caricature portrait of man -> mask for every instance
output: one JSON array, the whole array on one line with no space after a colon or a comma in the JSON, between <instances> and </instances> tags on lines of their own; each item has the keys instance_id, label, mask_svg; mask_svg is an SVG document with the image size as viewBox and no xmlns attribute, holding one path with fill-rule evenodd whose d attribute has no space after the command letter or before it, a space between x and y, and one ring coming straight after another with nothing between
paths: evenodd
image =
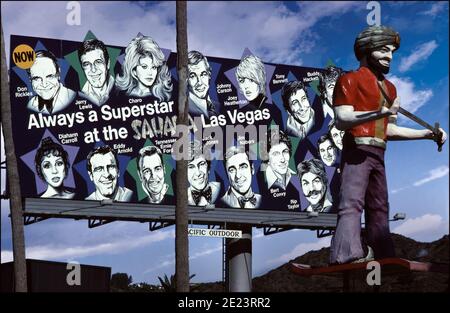
<instances>
[{"instance_id":1,"label":"caricature portrait of man","mask_svg":"<svg viewBox=\"0 0 450 313\"><path fill-rule=\"evenodd\" d=\"M334 66L328 66L323 74L319 75L319 83L318 87L323 108L324 116L329 115L334 119L334 113L332 105L333 103L333 95L334 89L336 82L340 76L344 74L343 70L341 68Z\"/></svg>"},{"instance_id":2,"label":"caricature portrait of man","mask_svg":"<svg viewBox=\"0 0 450 313\"><path fill-rule=\"evenodd\" d=\"M88 100L98 106L103 105L108 100L115 81L113 76L109 75L110 63L109 55L106 47L102 41L95 39L91 39L83 42L78 51L78 55L81 66L86 76L87 80L81 91Z\"/></svg>"},{"instance_id":3,"label":"caricature portrait of man","mask_svg":"<svg viewBox=\"0 0 450 313\"><path fill-rule=\"evenodd\" d=\"M87 168L90 179L94 183L96 190L84 200L98 200L111 199L115 201L124 202L130 201L133 193L129 188L118 186L118 180L120 173L119 168L119 164L116 152L113 149L106 145L107 146L98 147L90 152L87 157Z\"/></svg>"},{"instance_id":4,"label":"caricature portrait of man","mask_svg":"<svg viewBox=\"0 0 450 313\"><path fill-rule=\"evenodd\" d=\"M310 160L305 160L298 164L297 168L303 193L306 199L310 203L305 212L329 212L333 206L329 199L328 186L328 181L323 163L319 160L315 159Z\"/></svg>"},{"instance_id":5,"label":"caricature portrait of man","mask_svg":"<svg viewBox=\"0 0 450 313\"><path fill-rule=\"evenodd\" d=\"M216 182L208 182L210 167L210 158L206 151L202 151L202 146L200 142L196 140L191 142L189 153L189 161L187 171L189 185L188 192L188 205L203 206L215 203L218 197L220 190L220 183Z\"/></svg>"},{"instance_id":6,"label":"caricature portrait of man","mask_svg":"<svg viewBox=\"0 0 450 313\"><path fill-rule=\"evenodd\" d=\"M174 197L166 194L169 187L165 182L165 170L162 153L158 147L152 146L148 146L140 149L137 159L137 165L138 175L141 181L144 190L148 197L144 198L144 202L156 204L167 204L172 203L173 198Z\"/></svg>"},{"instance_id":7,"label":"caricature portrait of man","mask_svg":"<svg viewBox=\"0 0 450 313\"><path fill-rule=\"evenodd\" d=\"M64 110L75 98L76 92L64 86L60 81L60 68L55 57L52 52L43 50L37 50L35 61L28 71L29 76L34 92L37 94L31 98L27 104L27 108L35 112L39 112L45 114L52 114Z\"/></svg>"},{"instance_id":8,"label":"caricature portrait of man","mask_svg":"<svg viewBox=\"0 0 450 313\"><path fill-rule=\"evenodd\" d=\"M332 140L335 146L340 150L344 149L343 148L343 138L345 134L345 131L337 129L335 124L335 120L332 120L329 125L328 130L328 134L329 136Z\"/></svg>"},{"instance_id":9,"label":"caricature portrait of man","mask_svg":"<svg viewBox=\"0 0 450 313\"><path fill-rule=\"evenodd\" d=\"M208 93L209 92L211 76L211 68L206 57L201 53L197 51L190 51L188 54L188 69L189 113L192 117L197 116L204 115L209 118L211 116L216 114L215 110L215 106Z\"/></svg>"},{"instance_id":10,"label":"caricature portrait of man","mask_svg":"<svg viewBox=\"0 0 450 313\"><path fill-rule=\"evenodd\" d=\"M288 136L282 131L277 128L268 130L267 135L261 138L261 156L262 162L261 169L257 175L258 183L263 200L262 205L263 209L280 210L299 210L300 206L298 189L293 184L292 179L296 173L289 167L289 163L292 153L292 145Z\"/></svg>"},{"instance_id":11,"label":"caricature portrait of man","mask_svg":"<svg viewBox=\"0 0 450 313\"><path fill-rule=\"evenodd\" d=\"M261 195L254 193L251 187L252 180L252 176L254 173L254 168L243 146L237 147L233 146L228 148L225 154L225 167L228 177L230 185L229 189L221 199L224 204L229 207L236 208L254 209L259 207L261 203Z\"/></svg>"},{"instance_id":12,"label":"caricature portrait of man","mask_svg":"<svg viewBox=\"0 0 450 313\"><path fill-rule=\"evenodd\" d=\"M281 90L283 103L288 115L286 129L287 134L292 136L299 137L301 140L305 138L314 125L314 111L310 105L306 88L302 81L293 81L285 84Z\"/></svg>"},{"instance_id":13,"label":"caricature portrait of man","mask_svg":"<svg viewBox=\"0 0 450 313\"><path fill-rule=\"evenodd\" d=\"M279 187L283 190L286 190L288 184L292 175L296 173L289 168L289 162L292 149L291 143L288 136L280 130L276 131L272 131L268 130L267 147L267 167L265 173L268 188L275 187Z\"/></svg>"},{"instance_id":14,"label":"caricature portrait of man","mask_svg":"<svg viewBox=\"0 0 450 313\"><path fill-rule=\"evenodd\" d=\"M321 158L323 162L326 166L332 166L336 163L337 155L337 148L328 134L325 134L320 137L317 144L319 153Z\"/></svg>"}]
</instances>

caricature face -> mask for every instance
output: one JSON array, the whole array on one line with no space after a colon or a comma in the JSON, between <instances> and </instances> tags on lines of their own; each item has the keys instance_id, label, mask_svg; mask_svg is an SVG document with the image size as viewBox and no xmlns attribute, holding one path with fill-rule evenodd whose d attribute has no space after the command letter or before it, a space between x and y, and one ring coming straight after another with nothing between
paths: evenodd
<instances>
[{"instance_id":1,"label":"caricature face","mask_svg":"<svg viewBox=\"0 0 450 313\"><path fill-rule=\"evenodd\" d=\"M81 64L84 71L86 75L88 82L94 87L99 88L103 86L107 80L107 77L109 68L109 64L106 64L106 62L103 51L100 49L95 49L87 52L81 56Z\"/></svg>"},{"instance_id":2,"label":"caricature face","mask_svg":"<svg viewBox=\"0 0 450 313\"><path fill-rule=\"evenodd\" d=\"M334 125L330 130L330 134L334 143L339 150L342 150L343 146L342 140L345 133L345 131L338 130Z\"/></svg>"},{"instance_id":3,"label":"caricature face","mask_svg":"<svg viewBox=\"0 0 450 313\"><path fill-rule=\"evenodd\" d=\"M272 168L274 172L280 175L284 175L287 173L290 156L288 147L283 141L282 143L272 146L269 152L269 160L268 165Z\"/></svg>"},{"instance_id":4,"label":"caricature face","mask_svg":"<svg viewBox=\"0 0 450 313\"><path fill-rule=\"evenodd\" d=\"M119 176L118 166L116 162L115 158L112 152L108 152L107 154L102 154L98 153L93 155L90 160L91 166L91 171L89 175L91 179L94 183L98 192L105 197L109 198L114 195L118 187L117 180Z\"/></svg>"},{"instance_id":5,"label":"caricature face","mask_svg":"<svg viewBox=\"0 0 450 313\"><path fill-rule=\"evenodd\" d=\"M41 164L40 164L43 176L46 182L52 187L57 188L61 186L66 175L65 170L65 165L62 156L56 156L51 153L42 158Z\"/></svg>"},{"instance_id":6,"label":"caricature face","mask_svg":"<svg viewBox=\"0 0 450 313\"><path fill-rule=\"evenodd\" d=\"M139 175L144 187L148 193L156 195L161 193L163 189L165 180L164 177L165 172L163 164L161 159L159 155L155 153L149 156L144 156L141 160L140 172Z\"/></svg>"},{"instance_id":7,"label":"caricature face","mask_svg":"<svg viewBox=\"0 0 450 313\"><path fill-rule=\"evenodd\" d=\"M306 123L311 117L311 109L309 101L303 89L299 89L289 97L289 105L293 115L299 120L303 123Z\"/></svg>"},{"instance_id":8,"label":"caricature face","mask_svg":"<svg viewBox=\"0 0 450 313\"><path fill-rule=\"evenodd\" d=\"M331 106L333 103L333 94L335 85L335 81L331 81L326 83L326 96L328 100L328 102Z\"/></svg>"},{"instance_id":9,"label":"caricature face","mask_svg":"<svg viewBox=\"0 0 450 313\"><path fill-rule=\"evenodd\" d=\"M206 99L208 93L210 81L210 75L206 65L205 60L203 60L197 64L193 65L188 65L189 76L188 77L188 83L189 91L199 98L202 99Z\"/></svg>"},{"instance_id":10,"label":"caricature face","mask_svg":"<svg viewBox=\"0 0 450 313\"><path fill-rule=\"evenodd\" d=\"M259 85L254 81L249 78L242 77L238 77L238 81L241 92L244 94L245 98L249 101L251 101L258 97L260 90Z\"/></svg>"},{"instance_id":11,"label":"caricature face","mask_svg":"<svg viewBox=\"0 0 450 313\"><path fill-rule=\"evenodd\" d=\"M396 49L394 45L386 45L372 51L368 59L369 64L375 68L375 69L379 69L383 74L387 74L389 71L390 67L390 63L392 59L393 55L393 53Z\"/></svg>"},{"instance_id":12,"label":"caricature face","mask_svg":"<svg viewBox=\"0 0 450 313\"><path fill-rule=\"evenodd\" d=\"M325 140L325 141L319 144L319 152L322 160L325 164L325 165L329 166L333 165L336 159L336 149L333 143L329 140Z\"/></svg>"},{"instance_id":13,"label":"caricature face","mask_svg":"<svg viewBox=\"0 0 450 313\"><path fill-rule=\"evenodd\" d=\"M46 57L38 57L30 68L30 75L33 89L42 99L47 100L53 99L57 92L59 87L59 74L57 74L57 69L51 59Z\"/></svg>"},{"instance_id":14,"label":"caricature face","mask_svg":"<svg viewBox=\"0 0 450 313\"><path fill-rule=\"evenodd\" d=\"M206 186L208 182L208 165L206 159L202 156L195 158L190 162L188 163L188 167L187 171L188 175L188 181L191 187L198 191L203 190Z\"/></svg>"},{"instance_id":15,"label":"caricature face","mask_svg":"<svg viewBox=\"0 0 450 313\"><path fill-rule=\"evenodd\" d=\"M322 199L325 193L325 187L320 177L310 172L306 172L308 173L303 174L301 178L302 191L305 196L307 200L310 204L315 205Z\"/></svg>"},{"instance_id":16,"label":"caricature face","mask_svg":"<svg viewBox=\"0 0 450 313\"><path fill-rule=\"evenodd\" d=\"M229 180L232 188L239 193L243 195L247 193L251 186L252 175L253 173L253 168L250 164L247 155L244 153L238 153L229 158L226 163L226 168Z\"/></svg>"},{"instance_id":17,"label":"caricature face","mask_svg":"<svg viewBox=\"0 0 450 313\"><path fill-rule=\"evenodd\" d=\"M140 58L138 64L133 70L133 76L137 79L140 84L148 88L152 86L155 81L157 75L158 69L158 68L154 63L152 58L148 56L145 56Z\"/></svg>"}]
</instances>

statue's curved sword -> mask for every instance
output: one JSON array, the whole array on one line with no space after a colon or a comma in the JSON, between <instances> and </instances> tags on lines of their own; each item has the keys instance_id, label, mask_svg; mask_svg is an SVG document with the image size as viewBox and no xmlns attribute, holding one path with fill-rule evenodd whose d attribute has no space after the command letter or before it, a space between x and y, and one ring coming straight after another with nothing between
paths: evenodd
<instances>
[{"instance_id":1,"label":"statue's curved sword","mask_svg":"<svg viewBox=\"0 0 450 313\"><path fill-rule=\"evenodd\" d=\"M441 141L442 137L442 134L439 129L439 124L440 123L436 122L434 127L432 126L428 123L412 113L406 110L401 107L399 107L398 113L399 112L410 119L414 121L420 125L432 131L435 137L434 141L435 140L438 146L438 151L441 152L442 150L442 145ZM393 102L390 98L387 93L384 89L380 81L377 81L378 85L383 96L389 104L390 106L394 103Z\"/></svg>"}]
</instances>

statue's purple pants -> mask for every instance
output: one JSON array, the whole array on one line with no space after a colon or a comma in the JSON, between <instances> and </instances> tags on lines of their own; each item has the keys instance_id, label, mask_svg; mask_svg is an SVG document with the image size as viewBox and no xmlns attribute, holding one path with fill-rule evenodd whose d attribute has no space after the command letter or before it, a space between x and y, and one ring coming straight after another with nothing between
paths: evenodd
<instances>
[{"instance_id":1,"label":"statue's purple pants","mask_svg":"<svg viewBox=\"0 0 450 313\"><path fill-rule=\"evenodd\" d=\"M365 256L361 242L361 214L365 209L365 217L366 243L374 250L375 258L378 259L396 256L390 234L388 218L389 214L388 196L384 160L384 149L378 147L366 145L356 145L345 141L341 161L341 173L340 201L338 207L338 216L337 227L331 243L330 258L330 264L347 263Z\"/></svg>"}]
</instances>

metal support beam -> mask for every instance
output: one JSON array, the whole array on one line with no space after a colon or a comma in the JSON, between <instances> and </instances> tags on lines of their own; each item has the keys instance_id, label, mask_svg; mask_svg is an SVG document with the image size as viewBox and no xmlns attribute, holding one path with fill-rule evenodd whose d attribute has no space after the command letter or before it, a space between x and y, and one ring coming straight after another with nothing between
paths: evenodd
<instances>
[{"instance_id":1,"label":"metal support beam","mask_svg":"<svg viewBox=\"0 0 450 313\"><path fill-rule=\"evenodd\" d=\"M89 228L93 228L97 227L110 223L114 221L113 219L88 219L88 226Z\"/></svg>"},{"instance_id":2,"label":"metal support beam","mask_svg":"<svg viewBox=\"0 0 450 313\"><path fill-rule=\"evenodd\" d=\"M222 277L223 291L225 292L227 291L228 281L228 276L227 278L228 272L228 266L226 250L226 239L224 238L222 238Z\"/></svg>"},{"instance_id":3,"label":"metal support beam","mask_svg":"<svg viewBox=\"0 0 450 313\"><path fill-rule=\"evenodd\" d=\"M30 216L25 216L24 219L24 225L29 225L45 220L49 218L47 217Z\"/></svg>"},{"instance_id":4,"label":"metal support beam","mask_svg":"<svg viewBox=\"0 0 450 313\"><path fill-rule=\"evenodd\" d=\"M293 229L291 228L273 227L264 227L263 230L265 236L274 234L286 231Z\"/></svg>"},{"instance_id":5,"label":"metal support beam","mask_svg":"<svg viewBox=\"0 0 450 313\"><path fill-rule=\"evenodd\" d=\"M396 213L393 217L394 218L388 221L393 221L404 220L406 217L406 213L401 213L400 212Z\"/></svg>"},{"instance_id":6,"label":"metal support beam","mask_svg":"<svg viewBox=\"0 0 450 313\"><path fill-rule=\"evenodd\" d=\"M325 229L323 230L316 230L317 234L317 238L322 238L326 237L331 236L335 233L334 232L333 230Z\"/></svg>"},{"instance_id":7,"label":"metal support beam","mask_svg":"<svg viewBox=\"0 0 450 313\"><path fill-rule=\"evenodd\" d=\"M175 222L175 210L173 206L163 205L151 205L140 203L129 203L113 202L112 204L104 205L99 201L68 200L62 199L38 198L26 198L24 206L25 208L23 214L27 216L39 216L56 218L83 219L112 219L116 221L159 222ZM272 212L265 210L254 210L251 215L248 210L224 208L207 209L196 207L188 207L189 224L210 225L223 225L227 223L250 225L260 228L266 227L312 229L334 229L336 225L337 214L321 214L316 217L309 217L306 212Z\"/></svg>"},{"instance_id":8,"label":"metal support beam","mask_svg":"<svg viewBox=\"0 0 450 313\"><path fill-rule=\"evenodd\" d=\"M149 231L153 231L161 229L169 226L174 225L174 222L164 222L159 221L155 222L150 222L149 225Z\"/></svg>"}]
</instances>

